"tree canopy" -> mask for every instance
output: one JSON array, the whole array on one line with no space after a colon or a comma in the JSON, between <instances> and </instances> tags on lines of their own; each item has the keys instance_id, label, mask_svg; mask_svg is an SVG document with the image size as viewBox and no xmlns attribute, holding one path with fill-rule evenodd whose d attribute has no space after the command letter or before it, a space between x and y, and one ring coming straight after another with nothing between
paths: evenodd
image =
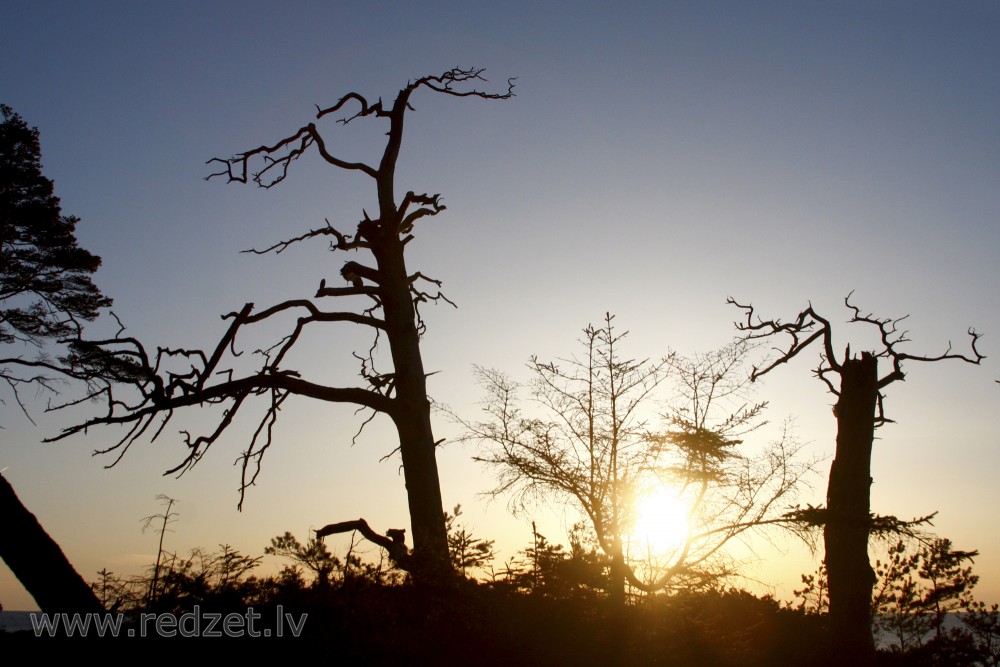
<instances>
[{"instance_id":1,"label":"tree canopy","mask_svg":"<svg viewBox=\"0 0 1000 667\"><path fill-rule=\"evenodd\" d=\"M0 238L2 245L0 268L0 342L8 346L0 359L0 376L14 392L19 403L18 386L30 382L50 386L46 371L66 371L50 361L44 350L46 342L78 337L82 321L93 321L100 309L111 305L111 299L103 295L90 279L101 263L101 258L78 246L75 234L78 217L62 215L60 200L55 196L53 182L42 174L39 130L31 127L7 105L0 105L3 120L0 124ZM16 347L33 349L36 358L26 358L27 351Z\"/></svg>"},{"instance_id":2,"label":"tree canopy","mask_svg":"<svg viewBox=\"0 0 1000 667\"><path fill-rule=\"evenodd\" d=\"M486 421L473 423L458 419L466 428L466 438L485 445L476 458L496 471L498 482L493 495L510 495L515 508L526 509L551 499L566 502L583 515L601 550L611 560L610 592L622 603L627 585L648 593L665 589L713 585L734 572L723 547L746 532L787 522L782 513L811 464L796 461L798 446L787 431L757 456L739 451L743 436L764 425L761 414L767 404L749 401L746 378L739 373L749 346L738 343L711 353L687 359L674 354L656 361L627 359L621 352L626 332L617 332L608 313L601 327L587 326L580 341L585 352L553 363L532 358L528 366L533 378L526 391L539 416L520 399L521 386L496 370L479 371L487 394L484 404ZM667 545L642 544L639 527L642 500L655 504L658 515L676 514ZM659 402L657 390L670 378L677 395L662 418L667 427L659 428L646 421Z\"/></svg>"}]
</instances>

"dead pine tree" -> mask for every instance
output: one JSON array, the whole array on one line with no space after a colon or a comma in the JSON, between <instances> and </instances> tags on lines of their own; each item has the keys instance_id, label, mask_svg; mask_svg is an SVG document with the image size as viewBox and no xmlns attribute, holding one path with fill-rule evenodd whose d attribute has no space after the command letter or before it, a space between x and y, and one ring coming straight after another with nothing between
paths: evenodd
<instances>
[{"instance_id":1,"label":"dead pine tree","mask_svg":"<svg viewBox=\"0 0 1000 667\"><path fill-rule=\"evenodd\" d=\"M403 141L404 121L416 93L423 91L454 97L502 100L513 97L511 79L500 93L479 91L483 70L455 68L438 75L420 77L404 85L390 105L351 91L330 107L317 108L315 119L274 142L228 157L208 161L220 169L208 177L271 188L283 182L299 157L313 150L337 174L355 174L372 185L378 198L376 215L364 214L351 234L329 224L252 252L277 254L302 241L321 241L336 253L359 252L368 262L345 261L339 273L346 286L329 286L325 277L309 297L288 300L260 310L251 302L225 316L230 326L213 348L178 350L161 348L152 355L135 339L122 336L103 341L75 342L76 364L102 373L108 384L98 391L107 401L107 413L63 432L59 438L99 425L126 425L128 433L107 451L122 453L148 430L156 438L177 409L215 404L225 407L217 427L205 435L184 434L189 455L170 472L182 472L195 464L251 403L263 412L242 458L241 506L245 490L256 481L283 402L292 395L333 403L349 403L389 417L397 429L414 546L412 558L401 556L416 580L437 581L452 577L432 426L420 340L425 328L419 304L446 299L439 290L441 283L407 267L404 252L418 224L446 210L438 194L396 193L396 168ZM295 367L289 358L304 331L335 324L368 327L376 341L365 355L354 354L360 361L362 381L358 386L332 386L315 378L310 367ZM385 143L378 164L350 161L337 155L332 128L326 123L340 113L342 125L366 120L386 123ZM236 360L242 330L266 323L281 330L273 346L259 350L262 362L249 371ZM386 359L374 353L379 339L388 341L390 369L376 370ZM354 310L322 307L345 298L368 302ZM114 394L122 384L131 385L138 397L136 401L120 401ZM330 525L367 525L362 520Z\"/></svg>"},{"instance_id":2,"label":"dead pine tree","mask_svg":"<svg viewBox=\"0 0 1000 667\"><path fill-rule=\"evenodd\" d=\"M170 530L168 526L176 520L177 514L171 510L178 501L164 494L160 494L155 498L165 506L163 513L148 516L143 519L143 532L159 521L160 525L157 530L159 534L158 550L152 578L147 595L147 604L151 606L156 602L159 590L159 583L164 551L163 546L166 532Z\"/></svg>"},{"instance_id":3,"label":"dead pine tree","mask_svg":"<svg viewBox=\"0 0 1000 667\"><path fill-rule=\"evenodd\" d=\"M889 421L884 413L883 390L890 384L904 379L903 366L905 362L930 362L957 360L978 365L985 357L975 348L980 335L970 328L971 351L968 355L953 352L950 343L945 353L934 356L916 355L901 351L899 347L910 340L897 325L906 317L878 319L850 303L850 293L844 300L852 315L848 322L868 325L875 328L880 337L880 348L852 356L849 344L840 362L834 350L832 325L809 305L792 322L784 323L777 319L765 320L757 317L752 305L743 305L730 298L728 302L745 311L745 319L735 324L748 340L786 336L788 344L778 347L779 357L760 368L754 368L751 378L755 380L787 362L815 342L821 345L821 362L815 373L838 399L833 409L838 426L835 456L829 476L826 507L804 509L798 513L800 520L823 527L826 569L828 573L830 629L841 660L851 658L853 664L867 664L874 660L875 650L872 633L871 597L876 578L868 557L869 536L874 532L911 529L916 524L928 521L931 517L905 522L891 516L874 516L870 511L871 459L875 428ZM890 367L887 371L879 370L880 359Z\"/></svg>"}]
</instances>

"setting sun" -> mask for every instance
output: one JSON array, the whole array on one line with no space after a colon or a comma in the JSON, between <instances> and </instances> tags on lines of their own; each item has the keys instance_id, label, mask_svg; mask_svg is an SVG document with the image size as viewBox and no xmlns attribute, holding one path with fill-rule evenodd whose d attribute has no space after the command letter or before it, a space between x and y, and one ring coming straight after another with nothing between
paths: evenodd
<instances>
[{"instance_id":1,"label":"setting sun","mask_svg":"<svg viewBox=\"0 0 1000 667\"><path fill-rule=\"evenodd\" d=\"M661 486L653 489L638 499L636 509L636 519L633 535L634 544L641 549L645 549L654 554L664 554L674 551L683 545L688 536L689 524L688 507L669 489Z\"/></svg>"}]
</instances>

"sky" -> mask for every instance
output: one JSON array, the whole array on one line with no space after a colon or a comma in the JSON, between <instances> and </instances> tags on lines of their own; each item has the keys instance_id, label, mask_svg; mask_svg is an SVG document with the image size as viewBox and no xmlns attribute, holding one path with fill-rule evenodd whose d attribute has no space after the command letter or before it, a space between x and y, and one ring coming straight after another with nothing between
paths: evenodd
<instances>
[{"instance_id":1,"label":"sky","mask_svg":"<svg viewBox=\"0 0 1000 667\"><path fill-rule=\"evenodd\" d=\"M583 328L612 311L635 359L709 351L732 339L739 314L725 299L752 302L762 315L789 320L810 303L835 323L837 349L866 350L877 343L863 327L846 326L845 296L878 317L906 316L912 355L967 350L969 326L983 333L981 367L955 362L908 365L906 381L887 388L885 409L894 422L878 430L873 457L873 511L909 517L938 512L934 530L963 550L977 549L978 596L1000 602L998 443L1000 304L1000 123L1000 6L993 2L484 2L92 3L6 1L1 26L0 99L41 131L43 167L67 213L79 216L79 244L104 259L95 281L114 301L114 313L147 347L212 347L225 329L221 316L252 300L258 307L313 294L321 279L336 280L343 260L316 243L273 256L240 254L330 222L348 230L375 201L366 178L329 169L313 157L300 160L285 183L268 191L206 179L210 157L226 157L288 135L349 91L389 101L409 80L457 67L483 67L492 91L516 76L515 98L502 102L415 94L397 173L398 191L441 193L448 210L417 228L408 266L442 281L456 305L428 309L423 351L432 399L473 420L480 409L475 364L527 379L525 361L569 356ZM240 433L218 442L198 465L180 479L162 474L185 456L180 434L138 444L117 464L92 452L115 442L110 428L52 443L43 441L101 406L51 414L42 395L29 404L34 426L5 394L0 409L0 469L87 580L102 568L133 575L155 560L156 534L142 531L142 518L162 511L156 495L175 497L178 516L164 546L179 551L225 544L258 556L272 537L364 515L374 526L409 527L399 460L378 461L395 447L390 425L376 421L352 447L360 419L350 407L288 400L259 480L238 513ZM791 417L820 470L801 501L821 504L836 433L832 397L811 373L820 360L815 349L769 375L757 388L773 423ZM495 539L503 561L530 543L530 517L512 516L504 499L487 502L494 477L473 461L474 444L445 444L439 454L445 506L461 503L466 524L477 536ZM754 547L760 558L747 572L758 588L785 599L821 556L781 537ZM302 348L302 366L332 382L351 382L366 336L333 327ZM384 128L359 122L328 130L340 156L377 162ZM36 608L9 572L0 568L0 603L7 610ZM563 543L570 514L557 503L537 511L549 538ZM211 429L211 414L192 410L174 426ZM435 434L454 441L460 430L438 413ZM107 317L90 330L111 335L117 329Z\"/></svg>"}]
</instances>

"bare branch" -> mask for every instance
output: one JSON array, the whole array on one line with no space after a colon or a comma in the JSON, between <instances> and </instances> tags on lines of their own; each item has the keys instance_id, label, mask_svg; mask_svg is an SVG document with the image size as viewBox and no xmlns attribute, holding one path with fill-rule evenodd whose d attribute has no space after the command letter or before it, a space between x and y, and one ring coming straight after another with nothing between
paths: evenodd
<instances>
[{"instance_id":1,"label":"bare branch","mask_svg":"<svg viewBox=\"0 0 1000 667\"><path fill-rule=\"evenodd\" d=\"M353 296L366 296L377 297L379 293L378 287L325 287L325 280L317 290L315 296L318 298L324 297Z\"/></svg>"},{"instance_id":2,"label":"bare branch","mask_svg":"<svg viewBox=\"0 0 1000 667\"><path fill-rule=\"evenodd\" d=\"M309 311L310 315L305 320L312 322L349 322L378 329L384 329L386 324L383 320L373 317L345 311L337 311L333 312L321 311L308 300L291 300L273 306L254 315L246 317L244 323L249 324L257 323L283 311L295 308L303 308ZM227 318L233 316L227 314Z\"/></svg>"},{"instance_id":3,"label":"bare branch","mask_svg":"<svg viewBox=\"0 0 1000 667\"><path fill-rule=\"evenodd\" d=\"M761 369L754 368L751 378L755 379L788 362L816 340L822 340L822 361L815 373L836 396L840 393L826 375L832 372L840 374L842 367L833 353L832 331L830 322L817 314L811 305L800 313L794 322L785 324L778 320L754 319L754 308L750 305L742 305L730 297L727 302L747 312L744 322L735 323L737 330L744 332L746 341L767 338L776 334L787 334L792 340L785 348L776 348L779 354L778 358ZM929 362L953 359L977 365L986 357L979 352L977 344L982 335L971 328L967 331L971 339L971 354L953 353L950 342L944 353L937 355L917 355L899 351L896 347L910 341L907 331L899 329L899 323L909 317L891 318L877 318L870 314L863 314L859 307L851 303L852 291L844 300L845 306L853 313L848 323L859 323L871 325L879 331L882 349L873 352L874 356L889 359L893 366L890 372L878 380L878 388L881 389L895 381L904 379L903 362L907 360ZM879 401L879 423L888 421L882 412L881 395ZM844 359L851 358L849 346Z\"/></svg>"},{"instance_id":4,"label":"bare branch","mask_svg":"<svg viewBox=\"0 0 1000 667\"><path fill-rule=\"evenodd\" d=\"M374 114L377 116L388 116L389 114L383 110L383 104L381 98L373 105L369 105L365 97L357 93L351 92L344 96L333 106L325 109L320 109L317 105L317 113L316 118L319 119L328 114L337 112L349 101L353 100L358 102L362 109L354 115L337 121L345 125L355 118L362 117Z\"/></svg>"},{"instance_id":5,"label":"bare branch","mask_svg":"<svg viewBox=\"0 0 1000 667\"><path fill-rule=\"evenodd\" d=\"M268 189L283 181L286 177L291 164L307 151L311 146L316 145L321 156L328 162L341 169L362 171L373 178L377 177L377 171L369 165L341 160L329 152L314 123L309 123L294 134L279 141L271 146L263 145L227 159L219 158L211 158L206 164L218 163L226 166L224 170L212 173L205 180L218 176L226 176L229 182L248 183L248 177L261 188ZM258 171L250 174L250 162L259 157L265 165Z\"/></svg>"},{"instance_id":6,"label":"bare branch","mask_svg":"<svg viewBox=\"0 0 1000 667\"><path fill-rule=\"evenodd\" d=\"M337 240L331 244L331 250L352 250L370 247L360 238L342 234L337 230L326 220L326 226L311 230L299 236L283 241L278 242L261 250L251 248L240 252L262 255L272 252L280 254L289 247L294 244L308 239L332 235Z\"/></svg>"},{"instance_id":7,"label":"bare branch","mask_svg":"<svg viewBox=\"0 0 1000 667\"><path fill-rule=\"evenodd\" d=\"M409 570L411 566L411 555L405 543L405 529L389 529L384 536L376 533L363 518L359 519L329 524L315 532L318 539L334 534L357 531L370 541L385 549L395 564L402 569Z\"/></svg>"},{"instance_id":8,"label":"bare branch","mask_svg":"<svg viewBox=\"0 0 1000 667\"><path fill-rule=\"evenodd\" d=\"M247 183L250 178L261 188L270 188L286 179L290 165L314 145L324 160L340 169L360 171L374 178L378 178L382 167L378 170L364 163L342 160L331 153L314 123L308 123L291 135L271 145L263 145L239 154L232 158L213 158L207 163L224 165L224 169L210 174L208 179L218 176L225 176L229 182ZM461 91L454 88L455 84L476 80L485 81L482 75L483 70L455 68L441 75L422 77L408 84L400 93L400 97L391 110L385 110L381 99L371 106L364 96L353 92L344 96L334 105L324 109L317 107L316 120L342 109L348 103L353 101L360 105L360 111L339 121L345 125L356 118L370 116L394 118L399 117L409 108L408 100L411 93L422 86L438 92L458 97L478 97L484 99L508 99L513 96L513 79L509 79L506 93L488 93L476 89ZM259 157L265 165L251 175L249 163ZM391 139L390 144L396 143Z\"/></svg>"},{"instance_id":9,"label":"bare branch","mask_svg":"<svg viewBox=\"0 0 1000 667\"><path fill-rule=\"evenodd\" d=\"M440 203L440 194L430 195L416 195L411 191L406 194L399 208L399 214L401 221L395 233L403 235L409 234L412 230L415 222L421 218L428 216L433 216L445 210L446 206ZM411 203L416 203L422 206L412 212L407 213Z\"/></svg>"},{"instance_id":10,"label":"bare branch","mask_svg":"<svg viewBox=\"0 0 1000 667\"><path fill-rule=\"evenodd\" d=\"M778 359L761 369L754 367L751 374L752 381L766 374L778 366L789 361L816 340L823 339L826 361L834 371L840 371L832 349L829 322L815 313L811 305L797 315L795 322L783 323L779 320L764 320L758 317L754 322L754 309L752 305L742 305L730 297L726 302L747 312L745 322L734 324L738 331L745 332L744 339L749 341L766 338L778 334L784 334L790 337L790 342L785 348L775 348L779 353ZM820 328L814 331L818 322Z\"/></svg>"},{"instance_id":11,"label":"bare branch","mask_svg":"<svg viewBox=\"0 0 1000 667\"><path fill-rule=\"evenodd\" d=\"M454 84L472 80L487 81L481 74L486 70L472 68L466 69L454 68L442 75L424 77L410 84L410 88L414 89L424 84L435 91L459 97L473 96L485 99L508 99L514 96L513 89L516 77L508 78L507 83L507 91L503 93L486 93L478 90L458 91L453 88Z\"/></svg>"},{"instance_id":12,"label":"bare branch","mask_svg":"<svg viewBox=\"0 0 1000 667\"><path fill-rule=\"evenodd\" d=\"M160 412L210 403L251 394L258 394L268 390L280 390L328 402L355 403L391 415L395 412L393 401L374 391L351 387L334 387L312 383L298 378L289 372L276 373L261 373L207 387L200 392L164 399L159 403L150 403L141 409L121 415L98 417L79 425L66 428L57 436L46 439L46 443L56 441L98 425L127 424L143 420L149 416Z\"/></svg>"},{"instance_id":13,"label":"bare branch","mask_svg":"<svg viewBox=\"0 0 1000 667\"><path fill-rule=\"evenodd\" d=\"M272 443L273 428L277 420L277 413L283 403L291 393L272 390L270 407L266 411L251 439L249 446L237 461L241 463L241 474L240 497L238 507L241 511L247 489L254 485L261 470L261 462L266 451ZM248 471L251 460L255 466L248 480ZM257 443L262 440L261 445Z\"/></svg>"}]
</instances>

